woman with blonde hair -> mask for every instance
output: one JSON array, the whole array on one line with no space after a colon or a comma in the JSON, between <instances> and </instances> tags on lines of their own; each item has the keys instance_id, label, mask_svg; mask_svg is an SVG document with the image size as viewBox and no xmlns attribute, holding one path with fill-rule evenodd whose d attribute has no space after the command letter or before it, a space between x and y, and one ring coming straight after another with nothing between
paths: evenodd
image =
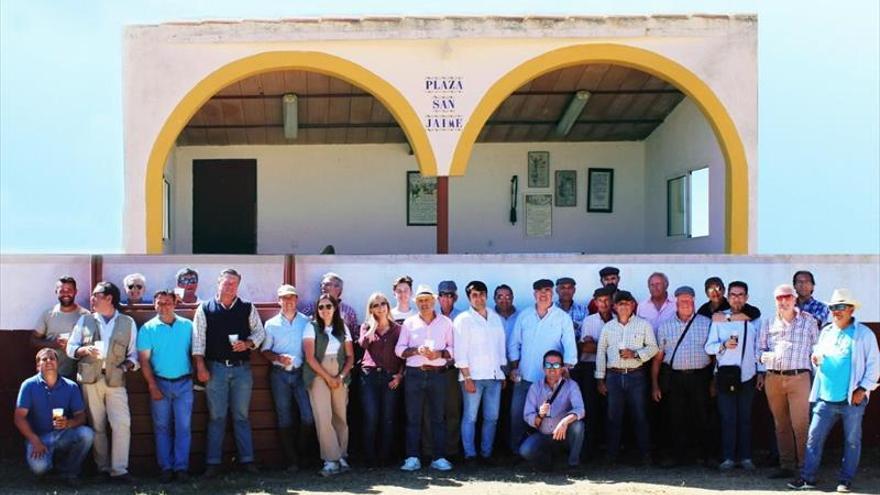
<instances>
[{"instance_id":1,"label":"woman with blonde hair","mask_svg":"<svg viewBox=\"0 0 880 495\"><path fill-rule=\"evenodd\" d=\"M363 448L367 458L380 466L388 464L396 430L395 423L398 418L398 408L400 401L400 387L403 377L403 361L395 353L395 348L400 332L400 327L391 316L391 310L388 298L382 293L376 292L369 296L365 313L366 319L361 328L358 343L365 351L361 362L360 391L363 419ZM377 431L380 439L377 445Z\"/></svg>"},{"instance_id":2,"label":"woman with blonde hair","mask_svg":"<svg viewBox=\"0 0 880 495\"><path fill-rule=\"evenodd\" d=\"M346 412L350 374L354 361L353 345L350 331L344 324L340 314L339 301L329 294L322 294L316 302L316 315L313 322L303 331L303 352L308 366L303 368L303 379L308 392L315 422L321 455L324 465L319 474L325 476L332 476L350 468L346 460L349 436Z\"/></svg>"}]
</instances>

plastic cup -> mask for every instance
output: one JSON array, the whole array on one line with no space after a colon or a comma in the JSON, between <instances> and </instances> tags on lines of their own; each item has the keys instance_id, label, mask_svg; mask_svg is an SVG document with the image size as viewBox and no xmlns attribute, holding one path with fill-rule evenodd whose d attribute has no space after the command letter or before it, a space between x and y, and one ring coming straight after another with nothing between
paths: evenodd
<instances>
[{"instance_id":1,"label":"plastic cup","mask_svg":"<svg viewBox=\"0 0 880 495\"><path fill-rule=\"evenodd\" d=\"M761 362L766 365L772 363L776 356L775 352L771 352L767 351L769 352L763 352L761 355Z\"/></svg>"},{"instance_id":2,"label":"plastic cup","mask_svg":"<svg viewBox=\"0 0 880 495\"><path fill-rule=\"evenodd\" d=\"M93 342L93 344L98 350L99 355L98 356L99 359L103 359L106 355L106 351L107 347L105 341L97 341Z\"/></svg>"},{"instance_id":3,"label":"plastic cup","mask_svg":"<svg viewBox=\"0 0 880 495\"><path fill-rule=\"evenodd\" d=\"M239 336L237 335L238 334L228 335L229 343L232 345L239 341Z\"/></svg>"},{"instance_id":4,"label":"plastic cup","mask_svg":"<svg viewBox=\"0 0 880 495\"><path fill-rule=\"evenodd\" d=\"M424 346L428 348L429 350L433 351L434 349L435 341L432 339L426 339L424 342Z\"/></svg>"},{"instance_id":5,"label":"plastic cup","mask_svg":"<svg viewBox=\"0 0 880 495\"><path fill-rule=\"evenodd\" d=\"M58 419L64 417L64 408L53 408L52 411L52 415L53 419Z\"/></svg>"}]
</instances>

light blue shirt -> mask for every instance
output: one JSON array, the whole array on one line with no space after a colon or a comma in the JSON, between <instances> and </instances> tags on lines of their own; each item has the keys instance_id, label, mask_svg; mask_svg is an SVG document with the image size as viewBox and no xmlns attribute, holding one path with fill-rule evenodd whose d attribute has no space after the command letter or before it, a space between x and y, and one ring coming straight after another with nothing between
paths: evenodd
<instances>
[{"instance_id":1,"label":"light blue shirt","mask_svg":"<svg viewBox=\"0 0 880 495\"><path fill-rule=\"evenodd\" d=\"M298 368L303 365L304 359L302 343L304 330L310 326L310 319L298 311L291 322L281 312L267 321L264 326L266 337L262 344L261 350L292 356L294 367Z\"/></svg>"},{"instance_id":2,"label":"light blue shirt","mask_svg":"<svg viewBox=\"0 0 880 495\"><path fill-rule=\"evenodd\" d=\"M563 354L563 362L572 366L576 364L578 359L573 322L566 312L555 306L551 306L543 318L539 317L534 305L521 311L518 316L507 348L509 361L519 361L519 368L522 378L530 382L537 382L544 379L543 364L543 355L550 350L557 350Z\"/></svg>"},{"instance_id":3,"label":"light blue shirt","mask_svg":"<svg viewBox=\"0 0 880 495\"><path fill-rule=\"evenodd\" d=\"M185 318L175 315L175 321L170 325L163 323L158 315L146 322L137 334L137 351L150 351L150 364L155 374L161 378L174 379L191 373L191 348L193 328L192 322Z\"/></svg>"},{"instance_id":4,"label":"light blue shirt","mask_svg":"<svg viewBox=\"0 0 880 495\"><path fill-rule=\"evenodd\" d=\"M851 404L853 390L860 387L866 391L866 396L870 397L870 392L877 388L880 377L880 354L876 337L868 327L853 320L849 328L854 327L852 352L851 359L851 371L849 378L846 401ZM812 386L809 401L814 403L819 397L819 382L818 375ZM824 334L835 325L833 323L820 333Z\"/></svg>"},{"instance_id":5,"label":"light blue shirt","mask_svg":"<svg viewBox=\"0 0 880 495\"><path fill-rule=\"evenodd\" d=\"M822 332L814 351L822 355L822 360L816 371L816 379L819 388L818 393L819 399L830 402L838 402L847 400L849 377L851 372L853 337L855 329L852 325L842 330L832 326Z\"/></svg>"},{"instance_id":6,"label":"light blue shirt","mask_svg":"<svg viewBox=\"0 0 880 495\"><path fill-rule=\"evenodd\" d=\"M710 324L708 337L705 346L705 350L707 354L716 356L716 371L718 366L741 366L741 382L750 381L759 371L763 373L764 369L758 362L758 330L752 322L734 321L714 322ZM734 334L738 336L738 346L734 349L728 349L722 345ZM748 326L747 337L743 339L744 325Z\"/></svg>"}]
</instances>

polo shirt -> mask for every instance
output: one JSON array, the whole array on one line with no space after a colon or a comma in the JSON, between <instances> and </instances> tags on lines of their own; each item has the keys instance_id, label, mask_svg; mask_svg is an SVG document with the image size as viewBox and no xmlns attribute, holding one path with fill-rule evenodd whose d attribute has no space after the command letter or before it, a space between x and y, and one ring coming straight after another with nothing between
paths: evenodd
<instances>
[{"instance_id":1,"label":"polo shirt","mask_svg":"<svg viewBox=\"0 0 880 495\"><path fill-rule=\"evenodd\" d=\"M281 313L267 320L264 326L266 336L262 344L262 350L291 356L293 360L293 368L300 368L304 362L304 358L302 342L304 333L307 328L311 327L309 318L298 311L292 320L289 320Z\"/></svg>"},{"instance_id":2,"label":"polo shirt","mask_svg":"<svg viewBox=\"0 0 880 495\"><path fill-rule=\"evenodd\" d=\"M17 408L28 409L27 420L32 430L39 436L52 432L53 428L52 409L63 408L66 418L72 418L74 414L85 410L79 386L75 382L59 375L55 385L51 387L44 381L42 375L38 373L24 381L20 388L16 404Z\"/></svg>"},{"instance_id":3,"label":"polo shirt","mask_svg":"<svg viewBox=\"0 0 880 495\"><path fill-rule=\"evenodd\" d=\"M150 351L150 363L154 373L160 378L174 379L191 373L191 364L190 360L193 329L192 321L175 315L175 321L170 325L163 323L158 315L145 323L137 335L137 351Z\"/></svg>"},{"instance_id":4,"label":"polo shirt","mask_svg":"<svg viewBox=\"0 0 880 495\"><path fill-rule=\"evenodd\" d=\"M842 330L833 325L822 331L814 352L822 355L822 361L816 372L816 380L818 388L818 398L824 401L835 402L846 401L849 397L848 389L852 367L855 327L851 325Z\"/></svg>"}]
</instances>

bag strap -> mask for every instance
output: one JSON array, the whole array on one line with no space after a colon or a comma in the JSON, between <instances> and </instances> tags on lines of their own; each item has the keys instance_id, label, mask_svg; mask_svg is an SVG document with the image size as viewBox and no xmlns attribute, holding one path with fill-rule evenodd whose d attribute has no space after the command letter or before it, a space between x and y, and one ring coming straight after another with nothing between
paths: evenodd
<instances>
[{"instance_id":1,"label":"bag strap","mask_svg":"<svg viewBox=\"0 0 880 495\"><path fill-rule=\"evenodd\" d=\"M554 401L561 390L565 382L565 378L561 379L561 380L551 396L547 402L552 405L553 401Z\"/></svg>"},{"instance_id":2,"label":"bag strap","mask_svg":"<svg viewBox=\"0 0 880 495\"><path fill-rule=\"evenodd\" d=\"M747 343L748 321L744 320L743 322L744 332L743 340L741 350L741 362L740 367L742 367L742 363L744 362L745 348L748 344Z\"/></svg>"},{"instance_id":3,"label":"bag strap","mask_svg":"<svg viewBox=\"0 0 880 495\"><path fill-rule=\"evenodd\" d=\"M674 361L675 356L679 347L697 315L695 313L691 318L686 325L684 331L678 340L670 360L670 367L673 367Z\"/></svg>"}]
</instances>

